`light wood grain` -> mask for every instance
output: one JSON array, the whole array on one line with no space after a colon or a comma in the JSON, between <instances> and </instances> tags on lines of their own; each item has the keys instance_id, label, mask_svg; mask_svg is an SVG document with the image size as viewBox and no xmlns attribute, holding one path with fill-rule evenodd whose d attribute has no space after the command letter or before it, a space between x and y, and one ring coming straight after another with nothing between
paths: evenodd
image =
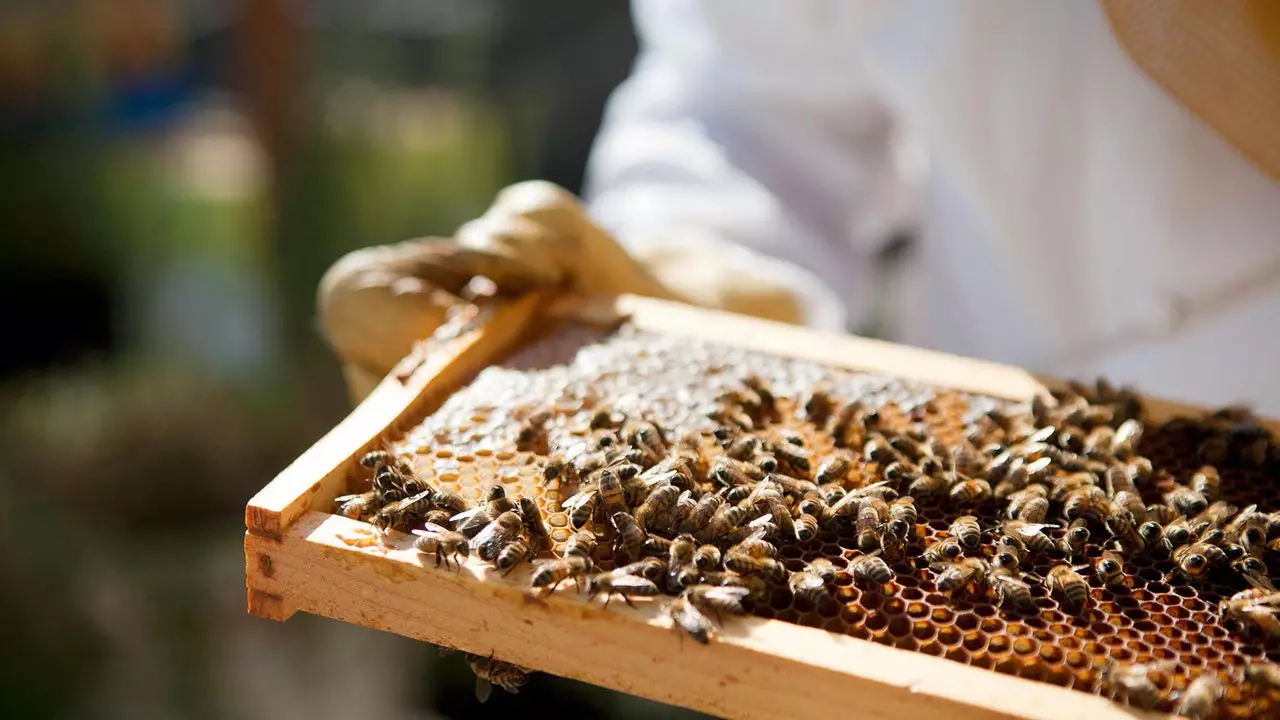
<instances>
[{"instance_id":1,"label":"light wood grain","mask_svg":"<svg viewBox=\"0 0 1280 720\"><path fill-rule=\"evenodd\" d=\"M406 417L430 412L430 404L442 402L461 383L515 345L533 321L546 298L532 294L500 309L487 323L460 336L422 344L396 368L342 422L301 455L249 501L246 511L246 528L269 536L278 535L305 510L325 507L344 491L346 479L360 456L377 446L389 428L397 427Z\"/></svg>"},{"instance_id":2,"label":"light wood grain","mask_svg":"<svg viewBox=\"0 0 1280 720\"><path fill-rule=\"evenodd\" d=\"M366 524L318 512L307 512L286 531L280 543L247 534L246 555L266 554L272 558L270 576L264 574L260 563L249 563L249 587L268 595L288 598L289 607L513 662L523 666L726 717L760 720L839 717L880 718L943 717L964 720L1018 718L1026 720L1131 719L1135 714L1098 697L780 621L749 618L731 620L714 643L704 647L671 630L661 610L663 599L632 610L619 602L606 609L574 596L572 590L537 599L527 592L528 568L505 578L474 558L457 572L438 567L411 549L411 537L393 532L388 545L357 546L369 537Z\"/></svg>"}]
</instances>

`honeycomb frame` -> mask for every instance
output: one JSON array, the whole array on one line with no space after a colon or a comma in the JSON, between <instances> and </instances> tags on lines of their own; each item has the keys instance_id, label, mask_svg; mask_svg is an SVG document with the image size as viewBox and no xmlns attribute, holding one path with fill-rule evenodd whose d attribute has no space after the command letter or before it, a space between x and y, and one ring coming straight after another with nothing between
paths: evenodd
<instances>
[{"instance_id":1,"label":"honeycomb frame","mask_svg":"<svg viewBox=\"0 0 1280 720\"><path fill-rule=\"evenodd\" d=\"M399 438L409 442L419 420L438 410L452 391L461 387L519 338L542 299L532 299L446 349L437 340L429 353L434 367L417 368L394 402L381 401L385 427L376 428L368 439L348 439L319 463L303 463L305 456L282 475L287 486L266 510L258 496L247 511L246 559L249 572L250 611L282 620L298 608L479 653L497 652L513 662L730 717L794 716L796 709L759 693L707 692L689 687L688 678L707 674L701 652L731 657L724 676L741 678L782 662L784 671L815 688L805 699L815 714L843 709L838 697L858 687L864 710L874 717L878 701L890 717L908 708L959 711L958 717L1074 717L1087 708L1091 717L1118 717L1116 705L1050 684L1070 686L1085 682L1081 672L1059 672L1083 649L1046 641L1047 626L1078 629L1036 590L1045 617L1006 625L1008 634L994 648L990 637L973 639L1002 618L954 612L955 603L924 602L934 594L928 572L900 569L896 594L875 599L852 585L846 572L836 580L842 607L833 618L813 609L756 607L757 617L728 624L708 649L674 638L653 607L584 612L581 599L557 596L532 601L527 592L527 569L503 578L473 559L459 574L442 575L408 550L409 538L389 548L369 543L359 524L321 511L333 497L360 483L351 459L365 450ZM424 597L466 590L472 603L484 596L499 603L488 615L525 623L535 614L544 623L565 607L572 621L584 626L590 618L610 628L607 632L619 637L637 635L645 647L675 644L670 663L687 679L673 690L627 678L626 663L612 674L576 664L560 665L535 647L499 647L492 633L406 623L404 617L386 619L368 607L355 613L337 600L306 597L280 575L296 573L314 582L315 563L345 556L340 567L325 571L330 583L348 584L353 566L373 569L374 579L415 577ZM1023 371L848 338L837 338L764 322L625 297L606 306L631 317L632 325L710 340L830 366L834 359L861 371L893 370L912 379L1010 399L1023 398L1040 385ZM530 483L536 463L527 455L491 444L460 450L457 437L447 438L449 447L439 447L445 437L423 445L426 471L438 478L436 463L480 463L484 473L457 473L472 481L460 489L476 496L483 484L494 479ZM570 306L559 313L600 322L600 304ZM846 554L848 537L823 536L815 543L832 554ZM949 518L922 513L921 527L932 536L944 532ZM1076 645L1142 632L1136 621ZM931 616L949 606L954 614L946 623L921 623L921 612ZM322 475L287 477L300 462L313 473L334 465ZM1092 588L1098 603L1120 603L1107 589ZM556 540L567 537L554 512L548 515ZM864 617L845 617L851 607L866 607ZM954 662L956 653L970 652L969 665ZM1021 675L1037 683L988 672L990 669ZM847 643L828 631L872 642ZM627 633L619 633L616 618L628 618ZM495 426L472 433L488 441ZM1175 620L1198 623L1193 610ZM297 543L305 553L284 552L284 546ZM787 557L789 565L801 562L801 557Z\"/></svg>"}]
</instances>

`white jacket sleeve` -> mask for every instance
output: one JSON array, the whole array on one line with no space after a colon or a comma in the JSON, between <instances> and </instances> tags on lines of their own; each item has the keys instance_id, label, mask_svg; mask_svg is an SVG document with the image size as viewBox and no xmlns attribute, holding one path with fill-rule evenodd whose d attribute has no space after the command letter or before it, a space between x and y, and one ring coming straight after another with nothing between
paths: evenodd
<instances>
[{"instance_id":1,"label":"white jacket sleeve","mask_svg":"<svg viewBox=\"0 0 1280 720\"><path fill-rule=\"evenodd\" d=\"M846 307L856 316L866 308L875 245L904 222L910 211L897 126L865 76L857 73L857 35L870 23L868 4L811 0L784 3L729 0L635 0L633 9L641 50L631 76L612 96L588 167L587 196L594 218L639 256L693 243L726 245L722 255L735 272L765 272L798 294L809 325L844 330Z\"/></svg>"}]
</instances>

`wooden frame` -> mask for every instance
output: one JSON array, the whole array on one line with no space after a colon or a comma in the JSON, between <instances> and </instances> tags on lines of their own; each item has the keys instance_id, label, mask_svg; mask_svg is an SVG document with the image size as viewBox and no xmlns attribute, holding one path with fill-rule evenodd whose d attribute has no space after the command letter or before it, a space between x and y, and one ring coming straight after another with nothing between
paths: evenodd
<instances>
[{"instance_id":1,"label":"wooden frame","mask_svg":"<svg viewBox=\"0 0 1280 720\"><path fill-rule=\"evenodd\" d=\"M1004 398L1025 399L1057 382L1017 368L853 337L835 336L792 326L638 297L549 299L531 295L501 309L483 324L452 337L428 340L335 428L255 495L246 509L246 578L249 612L278 622L304 611L501 659L539 670L726 717L757 719L856 715L868 718L930 717L1047 720L1154 717L1091 695L781 621L748 618L731 621L710 646L701 646L673 631L654 603L633 609L619 603L607 609L565 593L539 599L528 593L528 569L504 578L474 557L456 572L424 563L406 535L394 532L386 545L374 541L368 525L327 513L360 455L378 444L384 434L428 413L485 366L516 346L540 313L610 324L624 317L644 330L687 335L839 367L866 370ZM1148 401L1148 411L1154 421L1199 410L1170 402Z\"/></svg>"}]
</instances>

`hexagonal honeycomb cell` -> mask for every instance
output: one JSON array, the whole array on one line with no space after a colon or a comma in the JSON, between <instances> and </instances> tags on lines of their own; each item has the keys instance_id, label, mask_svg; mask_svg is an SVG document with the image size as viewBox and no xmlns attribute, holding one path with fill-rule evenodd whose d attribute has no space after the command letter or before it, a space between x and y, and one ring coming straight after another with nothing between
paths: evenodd
<instances>
[{"instance_id":1,"label":"hexagonal honeycomb cell","mask_svg":"<svg viewBox=\"0 0 1280 720\"><path fill-rule=\"evenodd\" d=\"M1099 673L1109 663L1163 663L1152 677L1161 690L1160 710L1174 710L1177 690L1200 672L1216 672L1229 688L1218 710L1221 718L1277 716L1280 702L1232 683L1246 659L1275 661L1280 650L1256 632L1220 617L1219 602L1245 587L1238 577L1214 574L1190 584L1179 577L1167 553L1157 551L1127 558L1122 586L1105 587L1086 571L1088 603L1075 613L1041 582L1061 559L1056 553L1033 554L1019 570L1030 585L1035 612L1015 612L984 595L941 592L936 574L919 557L924 548L948 536L951 523L961 514L974 513L984 531L980 548L966 550L967 556L991 558L1005 502L990 500L971 510L958 510L944 502L919 499L917 521L905 559L890 561L896 579L881 589L852 581L847 562L861 553L853 526L828 528L812 541L783 543L778 558L793 572L819 556L832 560L839 571L830 586L830 602L818 607L791 594L784 582L768 596L745 604L756 615L810 626L1090 693L1099 691ZM605 405L624 416L650 418L672 435L701 432L704 463L719 447L712 435L717 423L709 418L722 394L741 386L746 372L765 380L778 400L776 420L756 432L772 436L786 430L801 438L813 465L836 450L832 434L801 419L796 400L815 387L826 388L838 401L859 400L888 428L923 422L942 443L958 443L984 413L1027 414L1028 406L679 337L642 332L626 325L608 331L571 322L482 372L393 445L394 452L411 457L420 476L475 503L490 484L503 483L510 495L534 498L545 516L558 555L572 531L561 503L579 488L542 476L548 455L517 449L518 426L533 413L546 412L547 445L561 447L588 436L591 413ZM1195 425L1174 423L1146 429L1137 451L1151 460L1157 477L1185 478L1205 461ZM1255 503L1262 512L1280 510L1274 447L1272 459L1260 469L1221 463L1223 499L1239 507ZM881 469L852 447L856 465L844 483L849 489L867 485ZM1146 504L1161 501L1160 487L1153 483L1141 491ZM595 558L604 569L614 560L606 542ZM1083 556L1098 558L1100 533L1095 533ZM369 486L366 472L352 478L352 489ZM1060 527L1049 532L1055 544L1065 531Z\"/></svg>"}]
</instances>

